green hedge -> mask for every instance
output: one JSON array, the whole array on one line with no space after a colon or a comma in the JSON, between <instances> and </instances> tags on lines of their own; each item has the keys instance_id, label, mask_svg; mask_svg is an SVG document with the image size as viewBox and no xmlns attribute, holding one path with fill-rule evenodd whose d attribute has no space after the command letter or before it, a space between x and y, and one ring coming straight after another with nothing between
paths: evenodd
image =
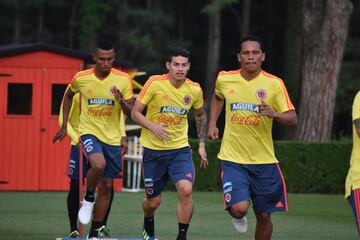
<instances>
[{"instance_id":1,"label":"green hedge","mask_svg":"<svg viewBox=\"0 0 360 240\"><path fill-rule=\"evenodd\" d=\"M308 143L288 141L275 142L275 152L280 164L284 176L286 181L288 192L295 193L344 193L344 184L349 165L351 150L351 141L346 141L326 143ZM196 170L196 176L194 190L201 191L221 191L220 166L217 156L220 146L220 141L207 141L206 144L209 165L206 170L200 169L197 151L197 140L190 139L190 144L193 150L193 154Z\"/></svg>"}]
</instances>

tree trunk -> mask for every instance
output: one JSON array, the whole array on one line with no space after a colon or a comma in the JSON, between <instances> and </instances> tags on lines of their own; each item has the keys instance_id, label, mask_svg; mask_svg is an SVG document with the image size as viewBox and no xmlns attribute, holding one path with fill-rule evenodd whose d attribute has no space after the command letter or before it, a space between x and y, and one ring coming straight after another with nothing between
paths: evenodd
<instances>
[{"instance_id":1,"label":"tree trunk","mask_svg":"<svg viewBox=\"0 0 360 240\"><path fill-rule=\"evenodd\" d=\"M249 34L250 23L251 5L251 0L244 0L243 3L242 20L241 37L243 37L248 34Z\"/></svg>"},{"instance_id":2,"label":"tree trunk","mask_svg":"<svg viewBox=\"0 0 360 240\"><path fill-rule=\"evenodd\" d=\"M76 20L75 20L77 15L77 11L78 1L80 0L74 0L71 6L71 12L70 17L68 21L68 47L70 48L74 48L74 33L76 25Z\"/></svg>"},{"instance_id":3,"label":"tree trunk","mask_svg":"<svg viewBox=\"0 0 360 240\"><path fill-rule=\"evenodd\" d=\"M15 1L14 4L14 24L13 41L15 43L20 43L21 35L21 11L19 6L19 2L17 1Z\"/></svg>"},{"instance_id":4,"label":"tree trunk","mask_svg":"<svg viewBox=\"0 0 360 240\"><path fill-rule=\"evenodd\" d=\"M220 11L216 11L209 14L209 25L208 42L207 53L208 51L207 59L206 74L205 97L205 109L209 118L210 109L210 105L212 94L213 96L215 78L218 71L220 53L221 35L221 15Z\"/></svg>"},{"instance_id":5,"label":"tree trunk","mask_svg":"<svg viewBox=\"0 0 360 240\"><path fill-rule=\"evenodd\" d=\"M331 134L335 104L335 99L338 80L348 29L349 21L352 10L352 3L348 0L304 0L303 10L304 8L303 29L304 33L303 44L302 79L302 85L300 103L300 115L299 124L297 132L297 139L302 141L315 142L325 142L331 140Z\"/></svg>"}]
</instances>

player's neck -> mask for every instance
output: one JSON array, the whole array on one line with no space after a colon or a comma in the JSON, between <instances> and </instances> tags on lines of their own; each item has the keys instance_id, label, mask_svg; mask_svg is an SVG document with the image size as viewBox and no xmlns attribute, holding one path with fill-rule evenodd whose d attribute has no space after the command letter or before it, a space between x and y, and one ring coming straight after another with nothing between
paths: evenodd
<instances>
[{"instance_id":1,"label":"player's neck","mask_svg":"<svg viewBox=\"0 0 360 240\"><path fill-rule=\"evenodd\" d=\"M104 80L110 73L111 72L105 72L99 71L99 70L95 68L94 73L96 77L100 80Z\"/></svg>"},{"instance_id":2,"label":"player's neck","mask_svg":"<svg viewBox=\"0 0 360 240\"><path fill-rule=\"evenodd\" d=\"M169 80L172 85L176 88L180 88L185 81L185 79L178 80L173 78L170 76L169 75Z\"/></svg>"},{"instance_id":3,"label":"player's neck","mask_svg":"<svg viewBox=\"0 0 360 240\"><path fill-rule=\"evenodd\" d=\"M241 76L245 79L245 80L250 81L255 78L260 74L261 70L260 68L259 70L258 70L254 72L248 72L241 70L243 71L240 71Z\"/></svg>"}]
</instances>

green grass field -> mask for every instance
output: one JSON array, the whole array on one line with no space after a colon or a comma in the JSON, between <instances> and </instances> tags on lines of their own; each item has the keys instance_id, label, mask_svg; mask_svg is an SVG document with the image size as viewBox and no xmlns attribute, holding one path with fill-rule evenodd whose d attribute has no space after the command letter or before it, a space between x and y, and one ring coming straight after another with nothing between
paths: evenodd
<instances>
[{"instance_id":1,"label":"green grass field","mask_svg":"<svg viewBox=\"0 0 360 240\"><path fill-rule=\"evenodd\" d=\"M358 238L350 205L344 200L342 195L296 194L289 194L289 213L273 213L274 230L272 239L279 240L301 240L306 239L317 240L324 239L345 240ZM48 240L67 235L69 230L66 209L66 192L0 192L0 239ZM189 240L207 240L211 239L224 240L243 239L241 240L254 239L255 220L252 210L248 213L249 225L248 233L239 235L231 224L230 218L227 213L223 211L222 194L218 192L194 192L195 210L188 236ZM108 224L113 237L130 238L140 237L140 230L143 218L141 207L143 193L116 193ZM176 238L177 229L176 212L177 197L175 192L164 192L162 204L156 214L155 220L157 236L160 240L171 240ZM83 228L86 232L88 227Z\"/></svg>"}]
</instances>

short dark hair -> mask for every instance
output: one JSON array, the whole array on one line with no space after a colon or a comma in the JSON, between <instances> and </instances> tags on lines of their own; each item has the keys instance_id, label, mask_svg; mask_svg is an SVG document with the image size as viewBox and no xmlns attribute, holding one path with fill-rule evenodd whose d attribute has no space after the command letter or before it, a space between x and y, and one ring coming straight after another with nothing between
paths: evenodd
<instances>
[{"instance_id":1,"label":"short dark hair","mask_svg":"<svg viewBox=\"0 0 360 240\"><path fill-rule=\"evenodd\" d=\"M104 50L109 50L113 49L113 45L110 41L106 40L100 40L96 43L96 47L95 50L99 49Z\"/></svg>"},{"instance_id":2,"label":"short dark hair","mask_svg":"<svg viewBox=\"0 0 360 240\"><path fill-rule=\"evenodd\" d=\"M261 51L265 53L264 44L261 38L255 35L247 35L243 37L240 41L240 50L241 52L242 45L244 42L249 41L254 41L259 43Z\"/></svg>"},{"instance_id":3,"label":"short dark hair","mask_svg":"<svg viewBox=\"0 0 360 240\"><path fill-rule=\"evenodd\" d=\"M172 58L172 57L181 56L187 58L190 63L190 51L183 47L174 47L170 49L169 54L167 60L167 62L171 62Z\"/></svg>"}]
</instances>

